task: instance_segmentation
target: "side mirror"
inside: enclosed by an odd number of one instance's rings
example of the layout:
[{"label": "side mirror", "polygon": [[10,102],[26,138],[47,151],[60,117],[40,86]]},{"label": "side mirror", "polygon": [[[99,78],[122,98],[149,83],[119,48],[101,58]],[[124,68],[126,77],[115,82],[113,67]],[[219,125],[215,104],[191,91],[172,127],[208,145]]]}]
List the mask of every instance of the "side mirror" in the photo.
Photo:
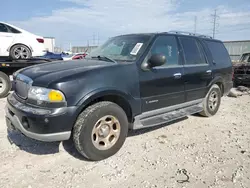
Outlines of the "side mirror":
[{"label": "side mirror", "polygon": [[158,66],[161,66],[165,64],[166,62],[166,56],[165,56],[161,54],[153,54],[148,60],[148,67],[151,68]]}]

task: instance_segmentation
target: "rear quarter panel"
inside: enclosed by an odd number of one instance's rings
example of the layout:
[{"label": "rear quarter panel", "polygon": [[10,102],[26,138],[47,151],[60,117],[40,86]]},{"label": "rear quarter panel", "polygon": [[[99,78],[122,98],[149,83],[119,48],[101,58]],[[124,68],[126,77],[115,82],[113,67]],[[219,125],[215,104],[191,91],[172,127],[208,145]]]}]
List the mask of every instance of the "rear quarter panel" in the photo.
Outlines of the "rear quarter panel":
[{"label": "rear quarter panel", "polygon": [[[213,75],[213,79],[212,80],[208,86],[207,90],[209,90],[212,85],[218,82],[222,83],[224,88],[224,93],[226,92],[228,91],[226,91],[230,84],[231,86],[232,84],[232,75],[233,71],[232,62],[228,53],[227,50],[226,51],[224,60],[220,62],[215,62],[214,58],[205,41],[203,41],[204,46],[206,54],[207,54],[207,58],[211,67]],[[224,48],[226,49],[224,45],[221,41],[208,40],[207,38],[207,41],[218,42],[222,44],[223,44]]]},{"label": "rear quarter panel", "polygon": [[38,38],[43,38],[38,36],[37,36],[30,33],[23,32],[25,33],[20,33],[14,34],[15,36],[12,44],[10,45],[9,49],[16,44],[23,44],[30,48],[33,56],[41,56],[45,54],[45,48],[44,43],[40,43],[35,39]]}]

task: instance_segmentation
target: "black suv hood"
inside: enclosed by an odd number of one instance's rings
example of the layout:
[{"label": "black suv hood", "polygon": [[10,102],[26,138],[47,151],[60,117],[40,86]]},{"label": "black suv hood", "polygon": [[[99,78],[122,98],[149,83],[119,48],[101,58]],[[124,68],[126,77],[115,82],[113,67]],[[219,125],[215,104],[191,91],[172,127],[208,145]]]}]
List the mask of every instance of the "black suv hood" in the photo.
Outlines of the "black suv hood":
[{"label": "black suv hood", "polygon": [[88,70],[93,69],[99,68],[104,66],[108,66],[115,65],[115,63],[111,62],[102,61],[89,59],[85,59],[83,60],[79,60],[61,61],[46,63],[28,67],[24,69],[19,72],[20,73],[27,76],[33,80],[35,84],[47,86],[50,83],[61,78],[84,72]]}]

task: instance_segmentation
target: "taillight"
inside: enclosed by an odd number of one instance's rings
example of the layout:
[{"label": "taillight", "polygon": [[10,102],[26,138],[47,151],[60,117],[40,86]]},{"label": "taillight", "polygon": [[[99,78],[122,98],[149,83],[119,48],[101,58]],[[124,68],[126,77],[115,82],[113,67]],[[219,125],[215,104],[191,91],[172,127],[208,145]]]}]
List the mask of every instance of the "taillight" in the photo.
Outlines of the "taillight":
[{"label": "taillight", "polygon": [[44,39],[39,38],[35,39],[40,43],[44,43]]}]

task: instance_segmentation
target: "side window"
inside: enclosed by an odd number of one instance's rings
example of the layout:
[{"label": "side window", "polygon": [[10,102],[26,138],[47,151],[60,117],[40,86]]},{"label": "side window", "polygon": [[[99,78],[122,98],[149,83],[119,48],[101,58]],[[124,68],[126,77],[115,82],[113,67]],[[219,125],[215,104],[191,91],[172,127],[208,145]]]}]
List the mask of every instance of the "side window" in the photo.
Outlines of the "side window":
[{"label": "side window", "polygon": [[183,48],[185,59],[185,64],[188,65],[192,65],[207,64],[201,44],[195,39],[193,38],[184,37],[180,37],[180,40]]},{"label": "side window", "polygon": [[158,37],[157,37],[154,43],[151,48],[150,53],[150,55],[157,54],[162,54],[166,56],[167,62],[165,65],[161,65],[165,67],[169,66],[178,65],[178,48],[176,38],[173,36],[160,36]]},{"label": "side window", "polygon": [[206,43],[213,57],[214,62],[217,63],[227,64],[231,64],[231,61],[227,50],[222,42],[212,41],[205,40]]},{"label": "side window", "polygon": [[3,24],[0,23],[0,32],[8,32],[8,31],[7,27]]},{"label": "side window", "polygon": [[21,32],[14,28],[8,25],[5,26],[8,28],[9,32],[14,33],[21,33]]}]

